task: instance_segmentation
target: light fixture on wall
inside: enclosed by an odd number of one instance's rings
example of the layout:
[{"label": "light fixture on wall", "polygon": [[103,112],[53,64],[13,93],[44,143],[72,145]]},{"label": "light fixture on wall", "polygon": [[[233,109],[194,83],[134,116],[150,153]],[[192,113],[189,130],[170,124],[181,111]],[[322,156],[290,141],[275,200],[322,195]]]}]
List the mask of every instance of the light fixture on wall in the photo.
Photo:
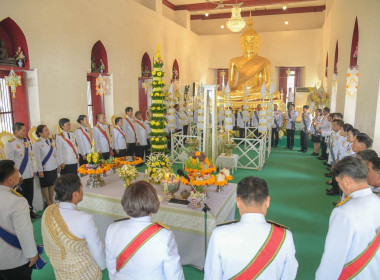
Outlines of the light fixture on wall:
[{"label": "light fixture on wall", "polygon": [[289,24],[288,20],[285,20],[285,25],[288,25]]},{"label": "light fixture on wall", "polygon": [[207,11],[205,11],[205,16],[208,17],[209,16],[209,12]]},{"label": "light fixture on wall", "polygon": [[225,25],[224,27],[224,24],[221,24],[221,29],[224,29]]},{"label": "light fixture on wall", "polygon": [[284,4],[282,8],[283,8],[284,11],[287,10],[287,4]]},{"label": "light fixture on wall", "polygon": [[235,5],[237,6],[233,6],[231,10],[231,17],[226,23],[228,29],[233,32],[239,32],[243,29],[245,28],[246,24],[245,20],[241,17],[241,10],[240,5]]}]

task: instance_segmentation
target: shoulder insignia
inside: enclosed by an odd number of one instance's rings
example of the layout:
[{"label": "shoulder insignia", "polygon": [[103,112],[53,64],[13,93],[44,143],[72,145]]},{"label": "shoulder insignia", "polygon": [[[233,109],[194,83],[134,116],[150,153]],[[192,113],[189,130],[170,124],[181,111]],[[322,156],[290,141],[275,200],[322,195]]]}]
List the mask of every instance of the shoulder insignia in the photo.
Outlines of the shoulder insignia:
[{"label": "shoulder insignia", "polygon": [[342,201],[338,203],[337,203],[336,207],[342,206],[343,205],[349,201],[352,197],[349,196],[347,197]]},{"label": "shoulder insignia", "polygon": [[171,229],[167,226],[159,222],[155,221],[153,222],[168,230],[169,230]]},{"label": "shoulder insignia", "polygon": [[289,228],[284,225],[280,224],[270,220],[267,220],[267,222],[274,225],[282,228],[289,229]]},{"label": "shoulder insignia", "polygon": [[234,220],[232,221],[231,221],[223,223],[217,224],[217,227],[231,224],[239,222],[237,221],[239,220]]},{"label": "shoulder insignia", "polygon": [[41,141],[41,138],[39,138],[34,142],[38,142]]},{"label": "shoulder insignia", "polygon": [[128,217],[127,218],[123,218],[115,220],[114,221],[114,222],[118,222],[126,220],[127,220],[131,219]]},{"label": "shoulder insignia", "polygon": [[20,197],[22,197],[24,196],[15,190],[11,188],[10,191],[14,194]]},{"label": "shoulder insignia", "polygon": [[14,141],[16,139],[14,137],[8,140],[9,143],[10,141],[10,143]]}]

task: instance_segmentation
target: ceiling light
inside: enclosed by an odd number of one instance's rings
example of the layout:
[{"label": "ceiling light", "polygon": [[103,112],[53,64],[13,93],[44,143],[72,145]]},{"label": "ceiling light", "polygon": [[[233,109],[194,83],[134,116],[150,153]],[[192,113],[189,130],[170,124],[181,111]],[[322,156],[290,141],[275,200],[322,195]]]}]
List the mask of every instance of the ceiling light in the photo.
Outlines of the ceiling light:
[{"label": "ceiling light", "polygon": [[227,28],[233,32],[238,32],[245,28],[246,24],[245,20],[242,18],[241,17],[241,10],[240,6],[234,6],[231,10],[231,12],[232,14],[230,19],[226,22]]},{"label": "ceiling light", "polygon": [[208,17],[209,16],[209,12],[207,11],[205,11],[205,16]]},{"label": "ceiling light", "polygon": [[287,19],[285,22],[285,25],[288,25],[289,23]]},{"label": "ceiling light", "polygon": [[282,8],[283,8],[284,11],[287,10],[287,4],[284,4]]}]

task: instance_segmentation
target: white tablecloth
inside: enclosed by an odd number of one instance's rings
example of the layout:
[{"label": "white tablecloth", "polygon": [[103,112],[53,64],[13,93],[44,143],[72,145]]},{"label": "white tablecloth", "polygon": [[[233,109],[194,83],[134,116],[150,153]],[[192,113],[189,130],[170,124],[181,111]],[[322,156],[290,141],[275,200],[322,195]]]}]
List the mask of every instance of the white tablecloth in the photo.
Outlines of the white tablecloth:
[{"label": "white tablecloth", "polygon": [[[161,203],[158,213],[153,215],[153,219],[166,225],[173,230],[176,240],[182,264],[190,264],[202,269],[204,265],[204,213],[199,209],[192,209],[184,205],[168,203],[165,199],[165,194],[161,193],[161,186],[155,186]],[[121,180],[116,174],[111,174],[104,178],[106,184],[104,187],[92,189],[86,187],[88,176],[82,178],[84,196],[82,202],[78,204],[79,209],[95,214],[95,220],[99,228],[101,237],[104,239],[107,227],[116,219],[127,217],[121,205],[121,199],[125,189]],[[216,187],[211,185],[208,189],[208,198],[206,202],[211,209],[207,216],[207,236],[210,237],[213,230],[217,224],[233,220],[235,211],[236,184],[228,184],[222,193],[215,192]],[[190,190],[189,186],[181,185],[180,190],[175,194],[178,199],[183,188]],[[140,174],[137,179],[142,179],[144,174]]]},{"label": "white tablecloth", "polygon": [[227,167],[229,170],[230,168],[232,175],[233,173],[233,172],[237,170],[238,161],[239,159],[239,155],[237,154],[232,154],[232,156],[230,157],[228,157],[224,154],[226,153],[223,153],[219,155],[216,161],[216,167],[220,169]]}]

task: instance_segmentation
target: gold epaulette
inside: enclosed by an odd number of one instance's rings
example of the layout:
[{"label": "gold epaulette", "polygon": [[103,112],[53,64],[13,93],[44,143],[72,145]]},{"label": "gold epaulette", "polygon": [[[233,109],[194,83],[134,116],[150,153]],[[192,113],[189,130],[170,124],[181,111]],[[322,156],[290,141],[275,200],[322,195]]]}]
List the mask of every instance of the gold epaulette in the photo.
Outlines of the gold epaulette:
[{"label": "gold epaulette", "polygon": [[169,230],[171,229],[167,226],[159,222],[155,221],[153,222],[168,230]]},{"label": "gold epaulette", "polygon": [[268,223],[275,225],[282,228],[289,229],[287,226],[280,224],[270,220],[267,220]]},{"label": "gold epaulette", "polygon": [[232,221],[231,221],[223,223],[217,224],[217,227],[231,224],[239,222],[237,221],[239,220],[234,220]]},{"label": "gold epaulette", "polygon": [[41,141],[41,138],[39,138],[34,142],[38,142]]},{"label": "gold epaulette", "polygon": [[10,191],[14,194],[20,197],[22,197],[24,196],[15,190],[11,188],[10,187]]},{"label": "gold epaulette", "polygon": [[126,218],[125,218],[114,220],[114,222],[125,221],[123,220],[127,220],[131,219],[128,217]]},{"label": "gold epaulette", "polygon": [[343,205],[349,201],[352,197],[349,196],[347,197],[342,201],[338,203],[337,203],[336,207],[342,206]]},{"label": "gold epaulette", "polygon": [[10,141],[10,143],[14,141],[16,139],[14,137],[8,140],[9,143]]}]

